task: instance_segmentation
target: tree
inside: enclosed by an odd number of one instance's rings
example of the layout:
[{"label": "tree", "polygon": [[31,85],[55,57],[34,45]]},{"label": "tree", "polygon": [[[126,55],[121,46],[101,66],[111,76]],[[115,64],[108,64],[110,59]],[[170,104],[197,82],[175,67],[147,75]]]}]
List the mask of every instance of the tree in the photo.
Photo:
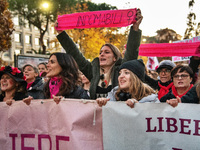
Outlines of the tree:
[{"label": "tree", "polygon": [[[7,51],[11,46],[11,35],[13,31],[13,25],[14,27],[13,23],[11,19],[11,15],[8,9],[8,4],[7,0],[0,0],[0,49],[1,53],[3,51]],[[3,61],[1,57],[0,59],[0,64],[2,65],[6,65]]]},{"label": "tree", "polygon": [[190,0],[189,3],[190,12],[189,13],[187,17],[188,20],[187,25],[188,26],[186,30],[184,35],[184,39],[188,39],[194,37],[192,36],[196,36],[200,35],[200,22],[198,23],[196,23],[196,15],[193,11],[193,7],[195,3],[195,2],[194,0]]},{"label": "tree", "polygon": [[29,24],[34,26],[38,28],[40,33],[40,39],[39,37],[40,43],[40,45],[42,49],[42,53],[45,54],[46,52],[46,47],[44,44],[43,38],[47,30],[49,25],[51,22],[55,22],[56,18],[57,18],[58,12],[62,14],[70,11],[72,7],[76,2],[76,0],[51,0],[47,1],[46,6],[48,5],[50,7],[43,8],[41,3],[45,1],[37,0],[8,0],[9,4],[9,9],[12,11],[14,15],[18,15],[24,19],[19,20],[21,21],[21,24],[25,25],[27,20]]},{"label": "tree", "polygon": [[165,29],[161,29],[156,31],[157,35],[157,40],[158,38],[159,43],[168,43],[182,39],[181,38],[181,36],[177,34],[174,30],[166,28]]},{"label": "tree", "polygon": [[8,10],[8,4],[7,0],[0,0],[0,44],[1,42],[0,47],[0,51],[4,51],[9,49],[11,46],[11,35],[13,31],[13,23],[11,19],[11,15],[9,11]]}]

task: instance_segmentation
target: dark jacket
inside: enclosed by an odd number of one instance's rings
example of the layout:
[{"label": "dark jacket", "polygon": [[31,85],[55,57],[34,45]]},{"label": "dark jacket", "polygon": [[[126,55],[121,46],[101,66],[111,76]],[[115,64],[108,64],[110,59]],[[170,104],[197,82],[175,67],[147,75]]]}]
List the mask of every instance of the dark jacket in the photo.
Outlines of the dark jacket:
[{"label": "dark jacket", "polygon": [[38,77],[37,76],[35,80],[29,89],[27,89],[28,91],[28,95],[31,96],[35,99],[44,99],[45,98],[43,90],[44,86],[44,82],[43,82],[42,78]]},{"label": "dark jacket", "polygon": [[87,91],[85,91],[82,87],[78,86],[69,94],[63,95],[65,98],[69,98],[80,99],[90,99],[90,98],[87,93]]},{"label": "dark jacket", "polygon": [[193,58],[195,57],[191,57],[190,60],[189,66],[192,68],[194,74],[193,83],[195,83],[197,79],[198,66],[200,65],[200,60],[197,60]]},{"label": "dark jacket", "polygon": [[[16,92],[14,98],[12,98],[16,101],[22,100],[27,97],[28,97],[27,93]],[[3,100],[5,96],[4,97],[1,93],[0,98],[0,102],[3,102]]]},{"label": "dark jacket", "polygon": [[196,85],[194,86],[181,98],[181,102],[184,103],[199,103],[199,99],[197,95],[196,89]]},{"label": "dark jacket", "polygon": [[[81,72],[88,78],[91,83],[89,91],[90,92],[90,96],[92,99],[96,99],[96,91],[100,78],[100,71],[99,58],[95,58],[92,62],[89,62],[82,54],[76,46],[76,45],[73,41],[66,33],[67,32],[63,32],[57,36],[57,38],[61,44],[64,49],[65,49],[67,53],[73,56],[77,63]],[[131,26],[131,29],[128,38],[127,45],[127,49],[125,53],[124,59],[119,59],[115,64],[111,72],[112,88],[113,88],[118,85],[118,76],[119,66],[126,61],[130,60],[137,59],[138,55],[139,48],[141,39],[141,31],[134,31]]]}]

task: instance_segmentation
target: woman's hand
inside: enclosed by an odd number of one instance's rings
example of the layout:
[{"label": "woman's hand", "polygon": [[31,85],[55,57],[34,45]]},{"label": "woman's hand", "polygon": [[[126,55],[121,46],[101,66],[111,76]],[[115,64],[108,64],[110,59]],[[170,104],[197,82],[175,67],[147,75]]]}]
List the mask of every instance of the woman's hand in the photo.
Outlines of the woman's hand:
[{"label": "woman's hand", "polygon": [[57,103],[55,104],[59,104],[62,99],[64,99],[64,97],[62,96],[53,96],[53,100]]},{"label": "woman's hand", "polygon": [[9,99],[11,100],[6,100],[6,104],[10,106],[12,105],[13,102],[14,104],[15,100],[13,99]]},{"label": "woman's hand", "polygon": [[133,98],[131,99],[129,99],[125,102],[129,107],[134,108],[134,104],[139,102],[135,99]]},{"label": "woman's hand", "polygon": [[177,103],[181,103],[181,98],[177,96],[176,99],[171,99],[166,101],[166,103],[167,103],[173,107],[175,107],[179,104]]},{"label": "woman's hand", "polygon": [[97,98],[96,101],[100,107],[105,106],[107,102],[108,100],[109,102],[110,98]]},{"label": "woman's hand", "polygon": [[141,10],[139,9],[137,9],[136,17],[136,21],[133,25],[133,30],[138,31],[139,30],[139,26],[142,21],[143,17],[141,13]]},{"label": "woman's hand", "polygon": [[29,96],[28,97],[23,99],[23,102],[27,104],[28,105],[30,105],[31,101],[32,99],[33,101],[33,97]]},{"label": "woman's hand", "polygon": [[58,23],[57,20],[54,24],[54,27],[58,34],[59,34],[64,30],[56,30],[56,27],[58,27]]}]

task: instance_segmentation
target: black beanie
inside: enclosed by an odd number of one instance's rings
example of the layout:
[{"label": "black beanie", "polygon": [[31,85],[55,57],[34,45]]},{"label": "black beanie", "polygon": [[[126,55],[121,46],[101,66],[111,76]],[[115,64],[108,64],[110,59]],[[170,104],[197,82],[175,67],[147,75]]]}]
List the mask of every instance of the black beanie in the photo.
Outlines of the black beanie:
[{"label": "black beanie", "polygon": [[127,69],[134,73],[141,81],[144,81],[145,77],[145,66],[142,59],[137,59],[139,60],[134,60],[128,61],[124,63],[120,66],[119,70],[123,69]]}]

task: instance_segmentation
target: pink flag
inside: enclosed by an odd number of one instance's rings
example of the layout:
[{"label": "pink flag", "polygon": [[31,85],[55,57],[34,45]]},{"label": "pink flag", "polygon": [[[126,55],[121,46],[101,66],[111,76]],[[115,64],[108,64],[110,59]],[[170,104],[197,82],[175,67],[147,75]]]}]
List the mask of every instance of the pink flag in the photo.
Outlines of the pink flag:
[{"label": "pink flag", "polygon": [[199,56],[200,58],[200,42],[196,42],[194,43],[167,43],[149,44],[141,44],[139,50],[139,55],[144,56],[155,56],[159,57],[168,56]]},{"label": "pink flag", "polygon": [[58,16],[57,23],[58,21],[58,27],[56,27],[56,30],[61,30],[79,28],[89,28],[108,27],[122,27],[127,26],[136,22],[135,17],[136,19],[136,15],[137,9],[135,8],[136,9],[117,10],[96,11],[85,12],[69,14]]}]

